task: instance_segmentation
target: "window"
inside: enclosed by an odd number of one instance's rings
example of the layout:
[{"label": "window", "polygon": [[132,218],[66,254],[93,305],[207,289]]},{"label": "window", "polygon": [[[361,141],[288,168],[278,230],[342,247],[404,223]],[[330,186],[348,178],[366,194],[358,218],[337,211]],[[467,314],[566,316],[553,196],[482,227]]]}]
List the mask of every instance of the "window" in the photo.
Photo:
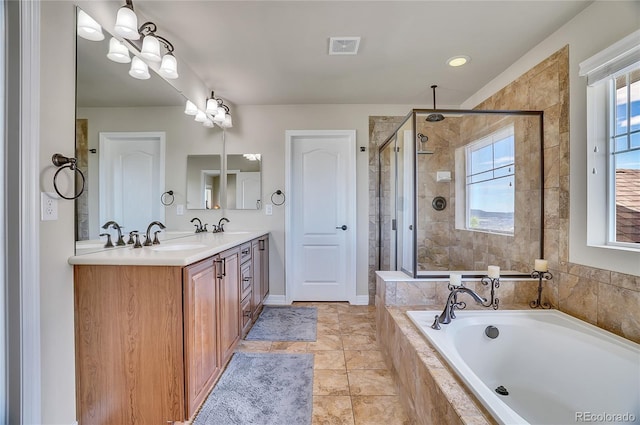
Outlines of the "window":
[{"label": "window", "polygon": [[607,176],[610,189],[608,219],[609,224],[608,235],[608,242],[615,244],[640,244],[640,62],[610,79],[609,84],[610,97],[611,101],[609,119],[611,124],[609,132],[609,164]]},{"label": "window", "polygon": [[465,229],[514,235],[514,215],[515,201],[514,174],[515,168],[514,129],[511,125],[471,143],[465,147],[466,169],[466,180]]},{"label": "window", "polygon": [[628,36],[580,64],[580,75],[587,78],[587,245],[622,250],[640,251],[640,30]]}]

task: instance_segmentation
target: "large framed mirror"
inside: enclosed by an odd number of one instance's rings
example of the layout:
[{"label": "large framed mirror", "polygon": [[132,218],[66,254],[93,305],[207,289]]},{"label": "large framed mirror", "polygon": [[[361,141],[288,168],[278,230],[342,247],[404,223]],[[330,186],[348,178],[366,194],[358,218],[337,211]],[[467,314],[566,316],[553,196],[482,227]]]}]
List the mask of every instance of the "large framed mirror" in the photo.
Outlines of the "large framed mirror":
[{"label": "large framed mirror", "polygon": [[232,209],[253,210],[260,209],[262,204],[262,178],[261,180],[262,163],[261,154],[255,154],[230,154],[226,156],[226,209]]},{"label": "large framed mirror", "polygon": [[[164,158],[165,150],[172,153],[173,144],[180,143],[175,123],[186,118],[182,111],[186,99],[165,80],[150,69],[148,79],[136,79],[129,76],[130,63],[117,63],[107,58],[111,36],[103,27],[104,40],[92,41],[76,35],[76,156],[79,167],[86,177],[85,191],[76,201],[76,254],[94,252],[104,247],[103,224],[112,219],[121,225],[124,233],[134,230],[144,232],[148,223],[155,220],[165,221],[166,205],[162,204],[162,194],[166,191]],[[162,237],[169,238],[173,234],[168,228]],[[120,145],[121,150],[114,153],[115,145]],[[154,148],[147,148],[153,142]],[[115,166],[104,164],[120,164]]]}]

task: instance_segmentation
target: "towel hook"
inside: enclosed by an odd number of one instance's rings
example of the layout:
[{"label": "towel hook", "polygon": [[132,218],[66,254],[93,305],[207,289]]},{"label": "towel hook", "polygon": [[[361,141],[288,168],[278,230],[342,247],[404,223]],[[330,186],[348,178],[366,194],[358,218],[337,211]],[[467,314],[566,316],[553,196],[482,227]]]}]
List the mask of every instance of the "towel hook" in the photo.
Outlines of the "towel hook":
[{"label": "towel hook", "polygon": [[161,203],[166,206],[171,206],[174,202],[175,198],[173,190],[171,190],[164,192],[161,196]]},{"label": "towel hook", "polygon": [[[274,205],[279,206],[284,204],[286,199],[284,192],[282,190],[278,189],[271,195],[271,200]],[[281,196],[282,198],[283,199],[279,202],[276,202],[274,199],[275,196]]]},{"label": "towel hook", "polygon": [[[68,200],[72,200],[76,199],[81,196],[84,191],[85,185],[85,177],[81,170],[77,166],[76,162],[77,162],[76,158],[62,156],[64,155],[57,153],[52,156],[52,163],[57,167],[59,167],[55,174],[54,173],[53,182],[54,188],[57,194],[62,198]],[[57,186],[57,178],[59,173],[66,168],[68,168],[76,173],[80,175],[82,183],[81,186],[80,191],[71,197],[67,197],[60,192]]]}]

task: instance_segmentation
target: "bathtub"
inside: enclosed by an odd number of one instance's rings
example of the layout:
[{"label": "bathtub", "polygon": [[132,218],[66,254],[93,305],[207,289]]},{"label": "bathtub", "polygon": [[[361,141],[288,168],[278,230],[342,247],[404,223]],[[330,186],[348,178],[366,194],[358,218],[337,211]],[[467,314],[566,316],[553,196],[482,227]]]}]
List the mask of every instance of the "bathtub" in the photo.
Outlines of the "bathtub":
[{"label": "bathtub", "polygon": [[[640,345],[627,340],[556,310],[507,310],[503,311],[483,310],[456,311],[456,318],[449,324],[441,326],[442,330],[435,330],[430,327],[439,311],[408,311],[408,316],[467,385],[499,424],[563,424],[600,423],[604,424],[623,423],[640,424]],[[487,326],[494,326],[500,332],[494,340],[485,334]],[[502,386],[509,395],[501,395],[495,390]]]}]

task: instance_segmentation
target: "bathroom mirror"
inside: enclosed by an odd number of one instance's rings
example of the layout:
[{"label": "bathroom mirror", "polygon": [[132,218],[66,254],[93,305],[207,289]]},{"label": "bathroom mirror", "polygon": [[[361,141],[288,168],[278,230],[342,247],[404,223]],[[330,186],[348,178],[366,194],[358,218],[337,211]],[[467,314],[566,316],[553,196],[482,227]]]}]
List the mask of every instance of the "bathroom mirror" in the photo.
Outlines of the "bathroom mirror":
[{"label": "bathroom mirror", "polygon": [[[132,169],[140,172],[127,173],[126,184],[119,185],[123,195],[107,218],[100,218],[100,209],[104,207],[105,185],[100,184],[100,165],[104,160],[100,139],[107,135],[130,134],[138,136],[153,134],[164,140],[162,150],[171,153],[173,144],[180,142],[174,123],[187,117],[182,113],[186,99],[151,69],[149,79],[144,80],[134,79],[129,75],[130,63],[116,63],[107,58],[111,36],[103,26],[104,39],[100,41],[91,41],[76,35],[76,156],[79,167],[86,177],[85,191],[76,201],[76,254],[87,253],[103,249],[104,239],[100,240],[99,234],[104,231],[101,227],[104,220],[114,220],[124,226],[124,233],[134,230],[144,232],[147,228],[138,228],[143,224],[127,225],[133,209],[150,209],[151,205],[160,205],[162,192],[174,188],[165,188],[164,175],[164,165],[159,175],[161,179],[149,190],[140,190],[137,196],[133,188],[142,187],[137,178],[145,174],[144,160],[136,159]],[[155,220],[164,221],[165,206],[160,206],[153,215],[144,218],[145,222]],[[180,234],[168,229],[161,235],[166,239]],[[118,188],[107,191],[112,195]],[[109,231],[115,238],[115,230]]]},{"label": "bathroom mirror", "polygon": [[529,274],[535,258],[543,258],[543,232],[542,113],[537,111],[413,110],[379,149],[379,266],[381,270],[401,270],[414,277],[447,277],[450,270],[463,271],[467,277],[485,276],[488,265],[500,265],[503,276]]},{"label": "bathroom mirror", "polygon": [[222,205],[221,196],[221,155],[187,155],[187,209],[199,210],[208,209],[220,209]]},{"label": "bathroom mirror", "polygon": [[261,189],[261,154],[249,153],[251,154],[227,154],[226,159],[226,209],[232,209],[253,210],[260,209],[262,204]]}]

